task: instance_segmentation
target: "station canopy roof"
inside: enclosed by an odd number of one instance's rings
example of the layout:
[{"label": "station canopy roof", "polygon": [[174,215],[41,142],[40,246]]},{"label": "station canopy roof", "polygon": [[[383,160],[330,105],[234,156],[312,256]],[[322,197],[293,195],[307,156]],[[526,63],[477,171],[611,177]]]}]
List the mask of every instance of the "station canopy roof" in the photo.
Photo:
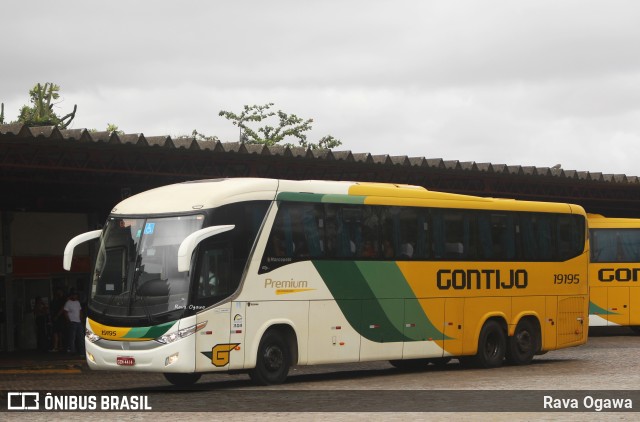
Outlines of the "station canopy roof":
[{"label": "station canopy roof", "polygon": [[225,177],[265,177],[300,180],[313,179],[367,181],[412,184],[435,190],[473,195],[574,203],[584,206],[587,211],[612,216],[640,217],[640,180],[637,176],[562,169],[558,167],[541,167],[456,161],[437,158],[379,155],[320,149],[214,141],[110,132],[92,132],[85,129],[60,130],[55,127],[30,127],[20,124],[0,125],[0,181],[3,187],[0,203],[1,210],[61,211],[95,212],[103,216],[122,198],[150,188],[181,181]]}]

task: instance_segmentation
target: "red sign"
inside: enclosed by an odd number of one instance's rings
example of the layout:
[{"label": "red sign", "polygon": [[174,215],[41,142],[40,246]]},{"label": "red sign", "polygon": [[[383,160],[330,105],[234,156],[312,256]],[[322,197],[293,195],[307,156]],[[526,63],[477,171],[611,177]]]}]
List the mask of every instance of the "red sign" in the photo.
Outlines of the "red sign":
[{"label": "red sign", "polygon": [[134,357],[130,357],[118,356],[116,361],[117,365],[122,366],[133,366],[135,365],[135,361]]}]

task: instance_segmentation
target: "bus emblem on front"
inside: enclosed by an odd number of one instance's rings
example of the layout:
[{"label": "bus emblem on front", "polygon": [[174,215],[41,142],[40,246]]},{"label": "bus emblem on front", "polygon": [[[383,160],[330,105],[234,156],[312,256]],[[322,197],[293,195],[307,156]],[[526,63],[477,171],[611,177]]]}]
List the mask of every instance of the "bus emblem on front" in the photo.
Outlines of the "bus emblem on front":
[{"label": "bus emblem on front", "polygon": [[228,365],[230,360],[230,352],[236,348],[240,343],[234,343],[232,344],[221,344],[215,345],[212,349],[212,354],[211,356],[212,364],[217,367],[222,367]]}]

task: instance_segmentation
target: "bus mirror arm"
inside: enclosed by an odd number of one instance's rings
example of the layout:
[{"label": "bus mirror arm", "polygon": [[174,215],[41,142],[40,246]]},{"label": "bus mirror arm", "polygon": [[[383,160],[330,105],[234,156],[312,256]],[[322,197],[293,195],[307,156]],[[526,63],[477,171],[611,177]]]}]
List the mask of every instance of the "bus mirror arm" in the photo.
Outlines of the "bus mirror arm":
[{"label": "bus mirror arm", "polygon": [[191,264],[191,260],[194,249],[195,250],[199,243],[208,238],[224,232],[229,231],[235,228],[235,225],[221,225],[219,226],[214,226],[205,228],[192,233],[183,240],[178,250],[178,272],[184,272],[189,271]]},{"label": "bus mirror arm", "polygon": [[99,237],[101,234],[102,230],[98,229],[93,231],[87,232],[74,237],[67,244],[64,251],[63,262],[63,268],[68,271],[70,271],[73,257],[73,252],[76,246],[80,244]]}]

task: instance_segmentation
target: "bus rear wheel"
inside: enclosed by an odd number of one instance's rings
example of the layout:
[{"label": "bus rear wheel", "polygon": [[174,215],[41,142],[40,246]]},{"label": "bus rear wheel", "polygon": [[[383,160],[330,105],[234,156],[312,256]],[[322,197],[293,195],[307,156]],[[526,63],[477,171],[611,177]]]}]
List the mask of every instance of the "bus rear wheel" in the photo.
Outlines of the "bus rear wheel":
[{"label": "bus rear wheel", "polygon": [[273,329],[266,332],[262,338],[259,345],[257,359],[255,368],[249,372],[251,378],[256,384],[265,385],[279,384],[284,382],[288,374],[291,363],[291,354],[287,343],[281,334],[276,330]]},{"label": "bus rear wheel", "polygon": [[531,321],[523,318],[517,325],[513,336],[509,338],[509,345],[507,353],[507,361],[515,365],[520,365],[529,364],[532,360],[538,349],[538,345],[539,331]]},{"label": "bus rear wheel", "polygon": [[478,351],[474,360],[477,366],[485,368],[492,368],[501,366],[505,357],[506,351],[506,336],[501,324],[494,320],[488,320],[484,325],[480,333],[478,345]]},{"label": "bus rear wheel", "polygon": [[196,373],[164,373],[166,380],[175,386],[186,387],[190,386],[196,383],[200,378],[202,374]]}]

